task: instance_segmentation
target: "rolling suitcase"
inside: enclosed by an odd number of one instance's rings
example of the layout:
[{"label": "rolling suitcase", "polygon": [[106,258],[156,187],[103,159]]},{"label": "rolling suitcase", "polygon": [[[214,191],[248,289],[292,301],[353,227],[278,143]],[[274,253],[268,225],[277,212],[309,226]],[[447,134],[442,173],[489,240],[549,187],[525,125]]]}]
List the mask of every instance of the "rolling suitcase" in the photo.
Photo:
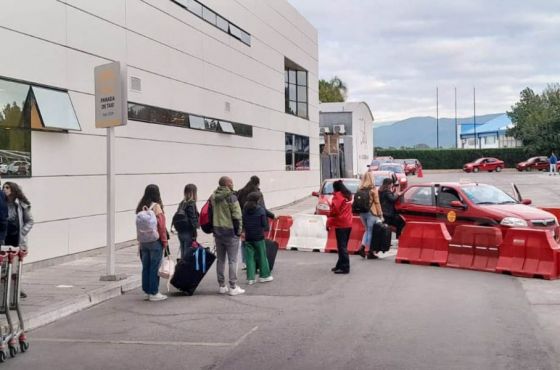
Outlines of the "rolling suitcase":
[{"label": "rolling suitcase", "polygon": [[266,239],[265,238],[266,252],[266,253],[269,264],[270,271],[272,271],[274,266],[275,261],[279,247],[278,243],[272,240]]},{"label": "rolling suitcase", "polygon": [[175,268],[175,271],[171,279],[170,283],[175,287],[188,295],[193,295],[199,284],[216,259],[216,255],[209,250],[211,249],[200,246],[196,248],[192,248],[186,259],[179,259]]},{"label": "rolling suitcase", "polygon": [[378,222],[373,225],[371,244],[370,249],[376,252],[388,252],[391,246],[391,241],[392,231],[390,226],[384,223]]}]

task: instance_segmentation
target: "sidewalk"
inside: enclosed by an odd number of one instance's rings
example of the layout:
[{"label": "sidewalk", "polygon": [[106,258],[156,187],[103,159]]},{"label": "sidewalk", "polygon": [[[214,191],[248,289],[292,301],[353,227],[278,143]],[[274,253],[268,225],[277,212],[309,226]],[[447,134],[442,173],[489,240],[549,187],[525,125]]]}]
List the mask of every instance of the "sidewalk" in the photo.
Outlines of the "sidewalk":
[{"label": "sidewalk", "polygon": [[[28,273],[24,272],[22,288],[29,297],[21,301],[27,331],[42,326],[109,299],[135,289],[141,286],[141,265],[137,252],[137,245],[116,250],[116,272],[126,274],[127,278],[121,281],[105,282],[99,280],[100,276],[105,274],[106,264],[106,257],[104,253],[44,268],[37,268]],[[297,202],[271,210],[277,215],[292,215],[296,213],[313,213],[317,198],[309,197]],[[199,242],[205,245],[213,244],[212,236],[199,231]],[[173,255],[177,252],[178,245],[177,237],[173,235],[170,243]]]}]

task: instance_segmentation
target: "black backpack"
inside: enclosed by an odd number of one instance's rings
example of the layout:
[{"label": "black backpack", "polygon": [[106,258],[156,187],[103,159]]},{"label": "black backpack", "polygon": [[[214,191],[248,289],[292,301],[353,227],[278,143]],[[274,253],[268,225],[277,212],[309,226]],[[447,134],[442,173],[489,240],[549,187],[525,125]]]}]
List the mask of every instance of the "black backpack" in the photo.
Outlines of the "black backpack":
[{"label": "black backpack", "polygon": [[184,232],[189,230],[189,222],[188,218],[186,214],[186,204],[181,203],[181,204],[178,208],[172,219],[172,224],[176,231],[179,232]]},{"label": "black backpack", "polygon": [[372,201],[371,203],[370,196],[370,189],[359,189],[354,196],[352,207],[352,213],[363,213],[370,212]]}]

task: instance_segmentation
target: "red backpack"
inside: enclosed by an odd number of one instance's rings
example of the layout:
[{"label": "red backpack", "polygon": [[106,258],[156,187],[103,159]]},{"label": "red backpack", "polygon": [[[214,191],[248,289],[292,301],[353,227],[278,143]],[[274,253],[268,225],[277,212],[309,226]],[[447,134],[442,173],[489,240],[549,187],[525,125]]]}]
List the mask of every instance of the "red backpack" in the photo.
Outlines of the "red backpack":
[{"label": "red backpack", "polygon": [[205,203],[200,212],[199,220],[200,226],[203,232],[210,234],[213,232],[213,214],[211,198],[210,197],[206,203]]}]

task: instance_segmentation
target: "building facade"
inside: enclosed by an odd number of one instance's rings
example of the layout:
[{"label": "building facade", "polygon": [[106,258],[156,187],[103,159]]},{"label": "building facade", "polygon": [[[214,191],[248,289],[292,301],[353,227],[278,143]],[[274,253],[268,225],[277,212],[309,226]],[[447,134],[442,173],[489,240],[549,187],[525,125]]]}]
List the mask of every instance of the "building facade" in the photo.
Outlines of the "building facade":
[{"label": "building facade", "polygon": [[268,207],[285,204],[307,196],[319,184],[318,43],[316,29],[285,0],[250,1],[186,0],[9,0],[4,2],[0,18],[0,38],[5,42],[0,54],[0,175],[21,184],[32,205],[35,225],[30,235],[30,262],[101,248],[106,242],[106,131],[95,127],[94,86],[94,67],[114,61],[126,64],[128,93],[128,125],[116,128],[116,242],[135,239],[134,211],[146,185],[152,183],[158,184],[170,220],[186,183],[196,183],[201,204],[216,187],[220,175],[230,175],[239,189],[254,175],[259,176]]},{"label": "building facade", "polygon": [[503,114],[491,120],[481,124],[476,124],[476,129],[474,123],[461,124],[460,135],[458,145],[459,148],[467,149],[482,148],[480,149],[491,148],[511,148],[523,146],[522,145],[521,141],[507,135],[507,130],[513,126],[513,123],[507,114]]}]

